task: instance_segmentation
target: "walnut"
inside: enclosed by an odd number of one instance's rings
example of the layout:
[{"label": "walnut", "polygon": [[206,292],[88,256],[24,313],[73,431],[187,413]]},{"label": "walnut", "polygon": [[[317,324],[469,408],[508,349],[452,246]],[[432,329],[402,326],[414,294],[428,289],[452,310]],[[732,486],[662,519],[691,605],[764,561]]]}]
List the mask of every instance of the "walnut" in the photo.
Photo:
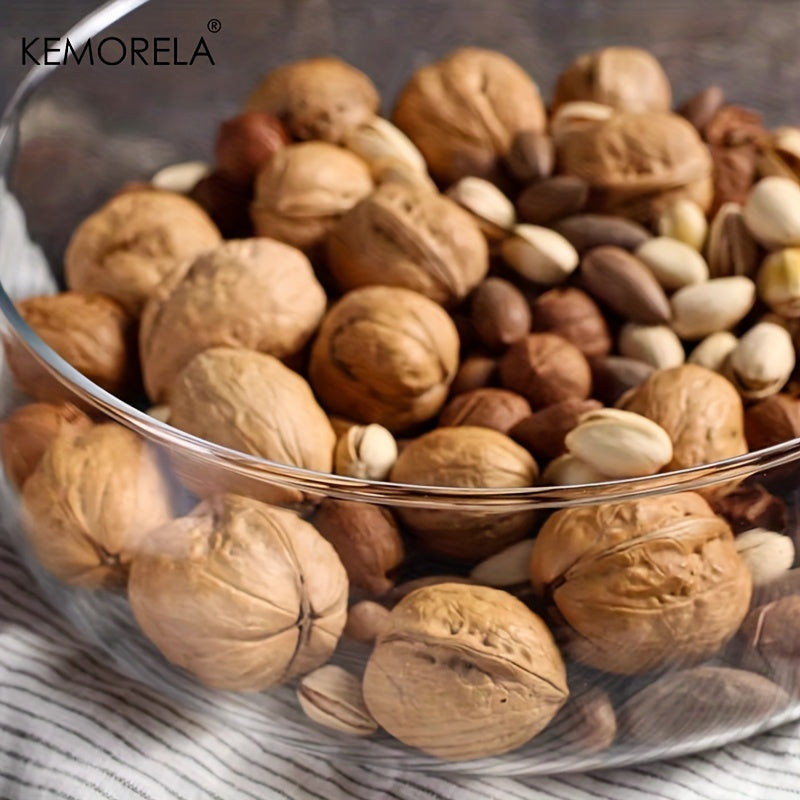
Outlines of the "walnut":
[{"label": "walnut", "polygon": [[227,242],[197,258],[182,279],[166,297],[154,296],[145,308],[140,327],[140,351],[145,387],[152,402],[166,402],[169,388],[178,373],[194,355],[209,347],[217,346],[240,347],[267,353],[282,358],[295,354],[304,346],[321,320],[326,304],[326,295],[315,276],[310,262],[299,250],[265,237]]},{"label": "walnut", "polygon": [[[539,468],[528,452],[505,435],[492,429],[472,426],[438,428],[410,442],[400,454],[390,476],[392,482],[450,487],[503,488],[528,487],[535,484]],[[398,513],[427,551],[461,560],[480,560],[531,533],[536,512],[480,512],[398,507]]]},{"label": "walnut", "polygon": [[134,433],[115,423],[104,423],[83,430],[67,429],[54,438],[22,489],[23,524],[35,554],[45,568],[64,582],[95,588],[123,585],[127,577],[128,563],[148,531],[168,521],[172,515],[169,486],[160,470],[155,452]]},{"label": "walnut", "polygon": [[130,313],[138,315],[147,299],[164,280],[185,269],[196,255],[219,244],[221,237],[218,229],[197,203],[177,193],[146,189],[130,191],[115,196],[81,223],[71,237],[65,253],[65,275],[68,286],[74,290],[102,292],[116,300]]},{"label": "walnut", "polygon": [[183,667],[211,688],[257,692],[305,673],[324,663],[334,651],[346,619],[347,585],[346,573],[332,547],[306,522],[293,513],[238,495],[220,495],[200,504],[193,512],[151,532],[131,566],[128,592],[132,611],[139,625],[169,661]]},{"label": "walnut", "polygon": [[[242,349],[215,347],[196,355],[177,376],[173,385],[170,401],[170,424],[189,433],[220,445],[285,464],[325,472],[332,470],[335,435],[326,415],[317,403],[309,386],[303,378],[270,355]],[[190,462],[178,467],[183,482],[201,497],[228,488],[257,494],[259,498],[279,502],[297,499],[297,493],[262,481],[253,481],[253,485],[240,483],[224,472]]]},{"label": "walnut", "polygon": [[345,215],[333,230],[327,242],[328,266],[339,287],[346,291],[357,287],[375,284],[401,286],[418,291],[438,302],[451,305],[464,298],[483,278],[488,270],[489,260],[486,240],[472,215],[447,197],[432,191],[389,181],[382,185]]},{"label": "walnut", "polygon": [[546,625],[520,601],[501,590],[463,584],[445,583],[416,590],[398,603],[382,624],[364,675],[363,692],[369,711],[388,732],[406,744],[447,760],[475,758],[509,752],[529,740],[545,727],[568,698],[565,667]]},{"label": "walnut", "polygon": [[313,141],[287,146],[276,153],[256,175],[251,214],[256,235],[275,238],[311,253],[318,248],[342,216],[373,190],[373,183],[369,169],[365,162],[347,150],[325,142]]},{"label": "walnut", "polygon": [[621,112],[606,120],[579,128],[559,140],[558,157],[563,173],[586,179],[592,187],[589,204],[591,210],[624,216],[644,222],[654,221],[660,212],[680,199],[691,199],[705,211],[709,210],[713,194],[711,156],[697,132],[689,122],[676,114],[655,111],[639,113]]},{"label": "walnut", "polygon": [[744,435],[744,413],[740,395],[731,383],[715,372],[695,364],[686,364],[674,368],[657,371],[622,399],[618,407],[638,413],[654,421],[667,431],[673,443],[673,458],[664,469],[675,470],[705,464],[744,454],[748,451]]},{"label": "walnut", "polygon": [[377,89],[366,74],[337,58],[325,57],[297,61],[277,68],[264,77],[248,98],[247,111],[267,111],[283,121],[292,135],[300,140],[317,139],[340,144],[348,134],[373,118],[378,111],[380,99]]},{"label": "walnut", "polygon": [[392,119],[412,140],[424,155],[432,175],[447,185],[467,175],[491,177],[499,170],[500,162],[509,152],[515,136],[523,131],[543,132],[546,124],[545,113],[537,85],[521,67],[502,53],[478,48],[461,48],[443,59],[418,69],[399,95]]},{"label": "walnut", "polygon": [[[96,292],[67,291],[59,294],[33,297],[19,302],[16,307],[21,316],[40,338],[67,362],[87,378],[113,394],[124,396],[138,385],[135,350],[136,340],[135,320],[114,300]],[[19,387],[33,398],[44,401],[73,400],[74,394],[47,371],[45,367],[30,353],[16,342],[8,341],[6,348],[10,368]]]},{"label": "walnut", "polygon": [[393,432],[402,431],[434,416],[442,406],[458,366],[459,340],[454,323],[441,307],[421,294],[403,288],[374,286],[353,290],[347,294],[327,312],[312,350],[309,371],[310,381],[322,403],[330,413],[341,414],[362,423],[377,422]]},{"label": "walnut", "polygon": [[699,495],[687,492],[626,502],[577,507],[555,512],[540,530],[531,555],[531,573],[534,590],[552,606],[567,654],[595,668],[621,674],[634,674],[673,664],[698,662],[714,654],[734,634],[747,612],[752,589],[749,571],[737,553],[730,528]]},{"label": "walnut", "polygon": [[559,77],[554,93],[553,110],[569,101],[589,101],[604,104],[622,111],[638,112],[651,111],[670,111],[672,96],[669,80],[657,59],[648,51],[634,47],[608,47],[578,56]]}]

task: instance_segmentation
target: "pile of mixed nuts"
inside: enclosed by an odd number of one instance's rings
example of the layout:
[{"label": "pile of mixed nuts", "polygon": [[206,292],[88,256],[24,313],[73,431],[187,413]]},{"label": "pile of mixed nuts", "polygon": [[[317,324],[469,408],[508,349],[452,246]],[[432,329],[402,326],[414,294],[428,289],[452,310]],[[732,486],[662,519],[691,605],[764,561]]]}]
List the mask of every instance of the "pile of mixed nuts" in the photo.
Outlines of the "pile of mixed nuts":
[{"label": "pile of mixed nuts", "polygon": [[[800,128],[765,129],[757,112],[736,105],[711,86],[674,111],[671,86],[658,61],[638,48],[613,47],[576,57],[559,78],[548,108],[531,76],[502,53],[466,47],[415,71],[396,100],[390,120],[379,115],[380,97],[369,76],[333,57],[282,65],[258,83],[241,114],[220,124],[212,164],[173,164],[145,183],[128,184],[76,228],[63,259],[68,292],[19,301],[19,314],[46,343],[96,384],[185,431],[226,447],[289,465],[368,480],[435,486],[497,488],[598,483],[714,463],[800,435],[800,390],[794,380],[800,328]],[[5,473],[21,494],[25,529],[38,560],[57,578],[87,588],[126,589],[135,620],[166,657],[211,687],[254,692],[297,678],[299,705],[320,724],[360,736],[384,729],[402,742],[442,758],[463,759],[510,752],[559,719],[574,721],[564,746],[597,751],[618,742],[657,743],[764,720],[800,691],[800,572],[794,570],[796,518],[791,467],[705,489],[542,512],[396,507],[316,497],[284,486],[237,477],[184,454],[162,454],[122,425],[98,419],[14,340],[5,349],[18,386],[33,398],[2,424]],[[328,662],[343,635],[368,647],[362,676]],[[606,675],[638,676],[629,690],[604,691]]]}]

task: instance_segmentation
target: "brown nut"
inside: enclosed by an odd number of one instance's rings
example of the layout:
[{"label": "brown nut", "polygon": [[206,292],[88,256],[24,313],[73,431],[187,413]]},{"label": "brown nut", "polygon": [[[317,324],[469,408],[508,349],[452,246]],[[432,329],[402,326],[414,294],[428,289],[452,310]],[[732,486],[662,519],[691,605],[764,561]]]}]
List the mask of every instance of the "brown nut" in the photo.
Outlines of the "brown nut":
[{"label": "brown nut", "polygon": [[258,172],[255,181],[251,215],[256,235],[274,238],[309,252],[320,246],[342,216],[373,190],[373,183],[369,169],[364,161],[347,150],[322,141],[312,141],[287,146],[276,153]]},{"label": "brown nut", "polygon": [[131,565],[128,592],[131,608],[140,627],[169,661],[187,670],[207,686],[224,690],[259,691],[321,666],[334,651],[346,619],[347,576],[333,548],[309,524],[291,512],[235,495],[220,495],[198,505],[191,513],[151,532]]},{"label": "brown nut", "polygon": [[379,724],[402,742],[444,759],[454,760],[494,755],[517,748],[545,727],[569,696],[564,665],[545,623],[517,599],[498,589],[460,584],[443,584],[415,591],[395,606],[381,631],[366,668],[363,685],[365,703]]},{"label": "brown nut", "polygon": [[769,397],[747,408],[744,423],[745,437],[751,450],[758,450],[778,444],[800,436],[800,399],[792,395],[781,393]]},{"label": "brown nut", "polygon": [[716,513],[726,519],[735,534],[758,527],[774,531],[784,531],[788,523],[788,510],[785,502],[779,497],[771,493],[758,483],[737,483],[727,482],[719,486],[704,489],[704,496]]},{"label": "brown nut", "polygon": [[338,285],[343,291],[374,284],[405,287],[419,292],[442,304],[453,304],[463,298],[485,277],[489,264],[486,240],[472,215],[450,199],[435,192],[390,181],[382,185],[348,212],[332,230],[327,242],[328,266]]},{"label": "brown nut", "polygon": [[539,225],[548,225],[558,220],[579,213],[584,206],[589,196],[589,184],[581,178],[567,175],[559,175],[534,182],[524,189],[517,199],[516,206],[520,218],[523,222]]},{"label": "brown nut", "polygon": [[648,51],[633,47],[608,47],[578,56],[558,78],[553,101],[553,109],[569,101],[590,101],[605,104],[624,111],[667,111],[671,108],[672,96],[669,80],[657,59]]},{"label": "brown nut", "polygon": [[462,361],[450,388],[451,395],[455,395],[475,389],[491,385],[496,382],[497,372],[497,360],[489,356],[476,355],[469,356]]},{"label": "brown nut", "polygon": [[6,474],[14,488],[21,489],[28,477],[36,468],[51,442],[58,437],[70,433],[82,433],[92,425],[90,418],[71,403],[66,402],[61,404],[41,403],[33,403],[20,407],[0,424],[0,454]]},{"label": "brown nut", "polygon": [[[113,394],[124,396],[138,384],[135,349],[136,339],[135,321],[119,303],[100,293],[68,291],[60,294],[30,298],[17,303],[17,309],[22,317],[40,338],[67,362],[87,378]],[[19,387],[34,398],[42,401],[72,399],[75,395],[46,371],[33,355],[16,342],[8,341],[6,350],[10,368]]]},{"label": "brown nut", "polygon": [[344,566],[351,587],[373,597],[381,596],[393,587],[394,581],[386,575],[403,563],[405,555],[403,543],[397,525],[391,512],[387,508],[361,502],[326,499],[321,503],[312,520],[312,524],[335,549]]},{"label": "brown nut", "polygon": [[553,229],[566,238],[581,255],[595,247],[606,245],[610,245],[633,251],[651,238],[652,234],[644,227],[635,221],[619,216],[600,214],[577,214],[557,221],[552,225]]},{"label": "brown nut", "polygon": [[85,428],[81,431],[67,430],[54,438],[22,488],[23,524],[35,554],[45,569],[64,582],[94,588],[124,586],[130,561],[140,547],[143,536],[150,530],[167,522],[172,516],[169,487],[160,470],[155,452],[142,440],[128,429],[112,422]]},{"label": "brown nut", "polygon": [[549,177],[553,173],[555,158],[555,150],[553,141],[546,133],[536,130],[522,130],[513,137],[510,148],[505,157],[505,164],[514,177],[521,183],[528,183]]},{"label": "brown nut", "polygon": [[613,344],[606,320],[599,308],[589,295],[575,287],[549,289],[538,297],[531,306],[533,331],[554,333],[571,342],[587,357],[604,356],[610,352]]},{"label": "brown nut", "polygon": [[292,135],[300,140],[317,139],[340,144],[346,135],[371,119],[378,111],[380,100],[377,90],[368,76],[354,67],[337,58],[325,57],[302,60],[281,66],[267,74],[249,96],[246,106],[248,111],[266,111],[282,120]]},{"label": "brown nut", "polygon": [[649,418],[666,430],[673,442],[673,458],[665,469],[674,470],[710,463],[743,454],[748,450],[744,435],[744,416],[741,398],[733,385],[715,372],[694,364],[685,364],[680,366],[655,372],[622,401],[621,407]]},{"label": "brown nut", "polygon": [[628,391],[640,385],[655,372],[655,368],[650,364],[634,359],[621,356],[608,356],[589,359],[592,376],[592,396],[606,405],[613,406],[625,396]]},{"label": "brown nut", "polygon": [[383,604],[370,600],[362,600],[355,603],[349,608],[346,622],[343,633],[356,641],[372,645],[389,617],[389,611]]},{"label": "brown nut", "polygon": [[[492,429],[470,426],[438,428],[411,441],[401,453],[391,474],[391,482],[451,487],[504,488],[533,486],[538,474],[537,465],[528,452],[505,435]],[[399,516],[417,536],[425,550],[461,560],[480,560],[529,534],[536,512],[490,513],[417,508],[398,508]]]},{"label": "brown nut", "polygon": [[505,433],[531,414],[531,407],[525,398],[518,394],[504,389],[486,387],[472,390],[457,395],[445,406],[439,418],[439,426],[476,426],[489,428]]},{"label": "brown nut", "polygon": [[309,373],[311,383],[328,412],[342,414],[363,423],[376,422],[394,432],[403,431],[435,415],[443,404],[458,365],[459,341],[453,321],[441,307],[423,295],[403,288],[374,286],[354,290],[343,297],[326,314],[312,349]]},{"label": "brown nut", "polygon": [[702,135],[707,125],[722,106],[725,100],[722,88],[715,85],[711,85],[693,95],[678,109],[678,113],[685,117]]},{"label": "brown nut", "polygon": [[222,121],[217,134],[214,151],[217,170],[236,184],[249,187],[260,169],[277,151],[289,143],[290,139],[282,123],[273,115],[260,111],[250,111]]},{"label": "brown nut", "polygon": [[225,239],[249,237],[253,235],[253,226],[250,216],[250,204],[252,200],[252,185],[244,186],[234,182],[218,171],[213,171],[197,182],[189,193],[189,197],[201,207],[210,217]]},{"label": "brown nut", "polygon": [[591,393],[591,370],[583,353],[565,338],[552,333],[533,333],[511,346],[500,360],[499,365],[500,376],[503,386],[524,396],[534,409],[540,409],[570,398],[586,399]]},{"label": "brown nut", "polygon": [[470,317],[473,326],[482,343],[489,348],[498,348],[507,346],[523,338],[531,330],[531,309],[523,293],[513,284],[501,278],[489,277],[482,281],[471,295]]},{"label": "brown nut", "polygon": [[240,347],[284,358],[297,353],[311,337],[325,311],[326,295],[316,278],[310,262],[298,249],[263,237],[226,242],[197,258],[178,284],[165,296],[155,295],[144,309],[140,329],[140,354],[146,391],[153,402],[165,402],[176,375],[197,353],[214,346]]},{"label": "brown nut", "polygon": [[502,53],[476,48],[461,48],[441,60],[418,69],[401,92],[394,109],[393,120],[414,142],[426,158],[431,174],[447,185],[468,174],[491,178],[498,170],[498,161],[508,153],[515,136],[522,131],[542,132],[545,127],[545,112],[537,86],[521,67]]},{"label": "brown nut", "polygon": [[618,729],[616,713],[608,693],[598,687],[591,687],[576,696],[572,694],[553,722],[548,732],[558,743],[559,748],[567,747],[585,753],[597,753],[611,746],[616,738]]},{"label": "brown nut", "polygon": [[555,512],[539,531],[530,560],[533,589],[553,606],[561,625],[566,652],[580,662],[614,673],[635,674],[671,664],[697,662],[715,653],[736,630],[747,612],[752,588],[750,574],[736,552],[730,527],[696,493],[681,493],[632,501],[567,509]]},{"label": "brown nut", "polygon": [[147,300],[165,279],[172,279],[186,269],[189,261],[199,254],[218,245],[221,240],[220,232],[209,217],[197,203],[177,193],[147,189],[126,192],[115,196],[81,223],[72,235],[64,256],[66,282],[70,289],[87,292],[101,292],[116,300],[131,314],[138,315]]}]

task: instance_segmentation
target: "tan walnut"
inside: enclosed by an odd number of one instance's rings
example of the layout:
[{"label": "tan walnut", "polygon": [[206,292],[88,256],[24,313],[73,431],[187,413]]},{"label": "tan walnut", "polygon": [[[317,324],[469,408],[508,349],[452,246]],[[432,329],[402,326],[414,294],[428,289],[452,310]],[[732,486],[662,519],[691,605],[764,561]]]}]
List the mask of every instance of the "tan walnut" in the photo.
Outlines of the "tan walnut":
[{"label": "tan walnut", "polygon": [[354,290],[348,293],[327,312],[312,348],[309,370],[310,381],[322,403],[330,413],[339,414],[363,423],[377,422],[393,432],[402,431],[434,416],[442,406],[458,366],[459,338],[453,321],[441,307],[423,295],[404,288],[373,286]]},{"label": "tan walnut", "polygon": [[382,625],[364,675],[363,692],[368,709],[382,727],[404,743],[444,759],[457,760],[495,755],[515,749],[543,730],[564,703],[569,695],[563,661],[546,625],[520,601],[505,592],[487,587],[445,583],[416,590],[399,602]]},{"label": "tan walnut", "polygon": [[412,140],[423,154],[434,177],[447,185],[467,175],[493,177],[501,159],[508,154],[515,136],[522,131],[543,131],[546,123],[545,112],[538,88],[528,74],[516,63],[501,53],[478,48],[461,48],[436,62],[418,69],[401,92],[394,109],[393,120]]},{"label": "tan walnut", "polygon": [[147,300],[164,280],[169,280],[186,269],[189,261],[199,254],[218,245],[221,240],[219,230],[198,204],[177,193],[147,189],[138,189],[118,194],[82,222],[72,235],[65,254],[65,273],[67,285],[73,290],[102,292],[116,300],[130,313],[138,315]]},{"label": "tan walnut", "polygon": [[688,492],[633,501],[565,509],[554,513],[540,530],[531,555],[531,574],[534,590],[550,605],[567,653],[580,662],[612,673],[636,674],[668,665],[699,662],[712,655],[733,635],[746,615],[752,590],[750,573],[736,551],[731,529],[698,494]]},{"label": "tan walnut", "polygon": [[240,347],[266,353],[282,358],[293,355],[304,346],[321,320],[326,304],[326,296],[306,256],[294,248],[266,237],[228,241],[197,258],[181,281],[165,297],[153,296],[144,310],[140,329],[140,355],[146,391],[153,402],[166,402],[170,387],[178,373],[198,352],[213,346]]},{"label": "tan walnut", "polygon": [[318,667],[327,660],[335,648],[346,620],[347,576],[334,550],[309,524],[293,513],[238,495],[220,495],[200,504],[190,513],[150,533],[131,567],[128,589],[131,608],[138,624],[169,661],[186,669],[206,685],[225,690],[260,691]]},{"label": "tan walnut", "polygon": [[442,304],[451,305],[461,300],[484,278],[489,266],[488,249],[485,238],[473,216],[443,194],[390,181],[382,185],[345,215],[333,230],[327,241],[328,266],[338,285],[344,291],[372,284],[399,286],[415,290]]},{"label": "tan walnut", "polygon": [[148,531],[168,521],[172,516],[169,487],[160,469],[155,452],[134,433],[116,423],[104,423],[81,431],[67,430],[53,439],[36,468],[25,482],[22,492],[23,524],[35,554],[44,568],[64,582],[92,588],[124,585],[130,561]]},{"label": "tan walnut", "polygon": [[[438,428],[413,440],[401,452],[390,477],[393,482],[449,487],[500,488],[528,487],[534,485],[538,476],[538,466],[528,452],[504,434],[489,428],[469,426]],[[409,507],[398,509],[398,513],[427,551],[462,560],[479,560],[499,551],[531,532],[536,512],[477,512]]]}]

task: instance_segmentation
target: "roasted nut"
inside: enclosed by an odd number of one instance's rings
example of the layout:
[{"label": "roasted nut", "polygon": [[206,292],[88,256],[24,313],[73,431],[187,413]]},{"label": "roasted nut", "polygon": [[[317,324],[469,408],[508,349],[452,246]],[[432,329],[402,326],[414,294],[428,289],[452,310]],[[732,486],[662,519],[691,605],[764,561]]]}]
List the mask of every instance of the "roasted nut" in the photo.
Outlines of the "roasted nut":
[{"label": "roasted nut", "polygon": [[747,408],[745,415],[745,435],[751,450],[758,450],[782,443],[800,436],[800,399],[788,394],[775,394]]},{"label": "roasted nut", "polygon": [[227,690],[260,691],[318,667],[331,656],[346,620],[347,578],[334,549],[309,524],[291,512],[236,495],[220,495],[197,506],[191,513],[151,532],[131,565],[128,589],[130,605],[138,625],[169,661],[187,670],[209,687]]},{"label": "roasted nut", "polygon": [[22,406],[0,423],[0,454],[5,472],[12,485],[19,490],[38,465],[51,442],[58,437],[70,433],[79,434],[87,430],[91,425],[89,417],[71,403],[65,402],[60,404],[42,403],[34,403]]},{"label": "roasted nut", "polygon": [[740,392],[744,398],[749,400],[760,399],[776,393],[785,385],[794,369],[795,363],[795,352],[790,334],[781,326],[768,322],[761,322],[754,326],[740,338],[735,349],[731,352],[724,369],[724,373]]},{"label": "roasted nut", "polygon": [[378,725],[368,711],[364,702],[360,679],[339,666],[332,664],[327,664],[307,674],[298,682],[297,695],[300,706],[309,718],[318,723],[343,733],[359,736],[367,736],[377,731]]},{"label": "roasted nut", "polygon": [[586,358],[577,347],[561,336],[549,333],[533,333],[510,346],[499,362],[499,372],[503,386],[524,396],[534,409],[539,409],[572,398],[585,399],[591,394],[591,372]]},{"label": "roasted nut", "polygon": [[484,277],[488,269],[488,250],[486,241],[472,215],[448,198],[430,191],[396,183],[385,183],[349,211],[332,230],[327,243],[328,266],[338,285],[343,291],[375,284],[403,287],[417,291],[440,303],[451,305],[464,298]]},{"label": "roasted nut", "polygon": [[116,300],[131,314],[138,315],[146,301],[164,280],[173,278],[187,268],[190,260],[201,253],[218,245],[221,240],[219,230],[198,204],[177,193],[147,189],[116,195],[81,223],[72,235],[64,256],[66,282],[70,289],[86,292],[101,292]]},{"label": "roasted nut", "polygon": [[774,249],[800,245],[800,186],[793,180],[781,177],[766,177],[759,181],[748,195],[743,211],[744,221],[752,235],[762,244],[769,249]]},{"label": "roasted nut", "polygon": [[[381,726],[404,743],[449,760],[473,758],[508,752],[529,740],[547,725],[569,695],[563,662],[546,626],[532,611],[510,595],[497,589],[459,584],[443,584],[416,591],[395,606],[376,643],[365,672],[363,687],[367,707]],[[445,691],[449,702],[440,702]]]},{"label": "roasted nut", "polygon": [[738,553],[750,571],[754,585],[766,584],[778,578],[792,567],[795,557],[795,549],[792,539],[782,534],[773,531],[756,528],[740,533],[735,540],[735,545]]},{"label": "roasted nut", "polygon": [[520,216],[524,222],[536,225],[546,225],[577,213],[583,209],[589,194],[589,185],[581,178],[565,175],[560,175],[532,183],[518,196],[516,206]]},{"label": "roasted nut", "polygon": [[673,459],[665,466],[670,471],[713,462],[747,453],[743,429],[743,411],[741,398],[731,383],[717,373],[693,364],[686,364],[675,368],[655,372],[625,398],[622,407],[626,410],[641,414],[659,424],[669,435],[673,444]]},{"label": "roasted nut", "polygon": [[608,47],[603,49],[583,54],[576,58],[559,77],[556,87],[553,102],[555,108],[566,102],[578,100],[588,100],[609,105],[619,110],[632,111],[666,111],[670,109],[672,99],[670,83],[660,64],[652,54],[643,49],[632,47]]},{"label": "roasted nut", "polygon": [[458,364],[459,342],[454,323],[441,307],[421,294],[403,288],[374,286],[355,290],[347,294],[327,312],[312,350],[309,373],[311,383],[328,412],[345,414],[362,423],[376,422],[396,433],[434,416],[444,403]]},{"label": "roasted nut", "polygon": [[786,248],[770,254],[764,261],[757,274],[757,283],[759,296],[776,314],[792,319],[800,318],[800,248]]},{"label": "roasted nut", "polygon": [[370,166],[374,181],[380,182],[387,164],[391,163],[404,166],[411,173],[418,173],[423,181],[427,176],[427,166],[422,155],[413,143],[400,129],[384,118],[376,116],[346,135],[343,142],[346,147],[361,158]]},{"label": "roasted nut", "polygon": [[497,368],[497,363],[495,359],[488,356],[477,355],[465,358],[461,363],[450,387],[451,395],[455,395],[492,384],[496,378]]},{"label": "roasted nut", "polygon": [[501,250],[504,261],[516,272],[528,280],[547,285],[559,284],[565,281],[578,265],[579,259],[577,252],[562,235],[548,228],[526,224],[521,224],[514,227],[513,234],[502,242]]},{"label": "roasted nut", "polygon": [[[217,171],[213,171],[196,183],[189,193],[189,197],[207,213],[225,239],[246,238],[253,235],[253,226],[250,216],[250,206],[252,198],[252,186],[239,185]],[[169,283],[174,280],[176,276],[169,279]]]},{"label": "roasted nut", "polygon": [[163,402],[168,398],[170,385],[178,373],[197,353],[214,346],[241,347],[285,358],[299,351],[311,337],[325,311],[326,297],[307,258],[297,249],[265,237],[226,242],[198,257],[180,281],[164,296],[154,295],[143,312],[140,329],[140,354],[145,387],[152,402]]},{"label": "roasted nut", "polygon": [[731,328],[743,319],[755,304],[755,285],[751,279],[743,276],[733,276],[722,278],[716,278],[702,283],[690,285],[678,290],[670,299],[672,314],[671,326],[682,339],[694,340],[703,338],[711,334]]},{"label": "roasted nut", "polygon": [[320,505],[312,520],[315,527],[334,547],[345,568],[351,587],[375,597],[385,594],[395,583],[387,574],[403,563],[405,555],[403,543],[396,523],[392,514],[388,509],[362,502],[325,499]]},{"label": "roasted nut", "polygon": [[471,300],[470,317],[473,326],[482,343],[491,349],[507,346],[524,337],[531,329],[531,309],[526,298],[517,287],[502,278],[490,277],[481,282],[473,293]]},{"label": "roasted nut", "polygon": [[678,289],[691,284],[703,283],[709,276],[709,268],[704,258],[693,247],[678,240],[662,236],[658,236],[646,241],[635,250],[635,255],[648,267],[662,287],[667,290]]},{"label": "roasted nut", "polygon": [[[32,297],[17,304],[17,310],[25,321],[43,341],[72,366],[87,378],[113,394],[124,396],[136,388],[138,382],[135,351],[136,336],[135,321],[120,304],[105,295],[95,292],[67,291],[56,295]],[[14,340],[7,340],[6,350],[9,366],[20,389],[36,399],[57,401],[74,399],[73,393],[53,377],[35,357]]]},{"label": "roasted nut", "polygon": [[587,357],[608,355],[612,347],[612,341],[607,322],[599,308],[589,295],[577,288],[576,287],[554,288],[543,293],[531,305],[533,332],[546,332],[556,334],[571,342]]},{"label": "roasted nut", "polygon": [[423,67],[415,72],[400,94],[394,110],[393,120],[412,140],[424,155],[432,174],[444,184],[449,184],[466,175],[492,177],[498,169],[498,160],[508,153],[515,136],[522,131],[544,131],[546,121],[544,108],[536,84],[515,62],[500,53],[477,48],[463,48],[453,52],[441,60]]},{"label": "roasted nut", "polygon": [[769,492],[760,483],[750,482],[729,482],[704,490],[704,496],[717,514],[725,518],[735,534],[757,527],[765,527],[770,530],[781,531],[786,529],[788,522],[788,510],[784,501]]},{"label": "roasted nut", "polygon": [[674,331],[666,325],[643,325],[636,323],[627,323],[620,330],[618,340],[618,348],[621,355],[650,364],[656,369],[663,369],[678,366],[685,362],[685,355],[683,346]]},{"label": "roasted nut", "polygon": [[590,399],[569,398],[561,402],[549,406],[534,413],[518,422],[509,432],[510,436],[529,450],[537,457],[542,457],[546,460],[561,455],[567,451],[564,442],[565,435],[577,425],[579,417],[585,413],[602,407],[598,401]]},{"label": "roasted nut", "polygon": [[169,487],[160,470],[155,452],[132,432],[113,422],[75,430],[64,430],[52,440],[22,489],[23,525],[36,557],[47,570],[64,582],[91,588],[124,586],[131,558],[138,552],[144,535],[150,530],[167,522],[172,516]]},{"label": "roasted nut", "polygon": [[501,240],[516,223],[516,212],[513,204],[500,189],[486,179],[467,176],[454,183],[447,191],[447,196],[471,213],[476,219],[481,229],[487,237]]},{"label": "roasted nut", "polygon": [[380,100],[377,90],[367,75],[337,58],[327,57],[302,60],[279,67],[266,75],[250,95],[247,102],[247,111],[264,111],[274,115],[283,121],[292,135],[298,139],[321,139],[328,142],[339,143],[351,132],[372,119],[378,110]]},{"label": "roasted nut", "polygon": [[246,186],[251,186],[256,175],[260,169],[276,152],[289,143],[290,139],[282,123],[273,115],[260,111],[249,111],[226,120],[220,124],[215,143],[215,163],[218,171],[234,182]]},{"label": "roasted nut", "polygon": [[545,469],[542,475],[542,482],[546,485],[567,486],[600,483],[608,480],[608,476],[599,472],[593,467],[570,453],[566,453],[551,461]]},{"label": "roasted nut", "polygon": [[354,604],[349,608],[343,633],[354,640],[367,644],[372,644],[379,634],[389,615],[389,609],[377,602],[369,600],[363,600]]},{"label": "roasted nut", "polygon": [[736,336],[728,331],[720,331],[711,334],[706,337],[693,349],[688,358],[688,362],[722,373],[730,354],[737,348],[738,340]]},{"label": "roasted nut", "polygon": [[209,165],[202,161],[188,161],[168,165],[158,170],[150,179],[150,184],[153,188],[188,195],[197,183],[208,175],[210,171]]},{"label": "roasted nut", "polygon": [[579,214],[554,222],[553,228],[568,240],[581,255],[595,247],[607,245],[616,246],[631,252],[652,236],[650,232],[640,224],[619,216],[596,214]]},{"label": "roasted nut", "polygon": [[708,225],[704,211],[693,200],[681,199],[664,209],[657,220],[657,230],[660,236],[674,239],[688,245],[701,253],[708,233]]},{"label": "roasted nut", "polygon": [[471,570],[470,576],[476,584],[498,588],[509,587],[528,582],[530,577],[529,571],[530,556],[533,545],[533,539],[525,539],[510,546],[479,563]]},{"label": "roasted nut", "polygon": [[730,528],[699,495],[687,492],[620,503],[583,506],[557,511],[545,522],[535,541],[531,559],[533,589],[555,607],[566,653],[580,662],[612,673],[635,674],[672,664],[698,662],[714,654],[736,631],[747,612],[751,593],[751,576],[736,552]]},{"label": "roasted nut", "polygon": [[342,216],[373,190],[373,182],[365,162],[347,150],[322,141],[312,141],[287,146],[278,151],[261,169],[256,176],[251,214],[256,235],[274,238],[309,252],[320,246]]},{"label": "roasted nut", "polygon": [[725,101],[723,90],[719,86],[711,85],[693,95],[677,110],[684,117],[702,134],[707,125],[723,105]]},{"label": "roasted nut", "polygon": [[464,392],[454,397],[444,408],[439,419],[439,426],[473,426],[486,427],[505,433],[531,414],[531,407],[525,398],[518,394],[504,389],[486,387]]},{"label": "roasted nut", "polygon": [[713,189],[714,199],[708,213],[712,215],[722,206],[731,202],[741,204],[745,202],[752,187],[757,178],[758,150],[751,144],[731,147],[711,145],[709,149],[713,164]]},{"label": "roasted nut", "polygon": [[[433,486],[495,488],[529,487],[536,482],[538,468],[530,454],[504,434],[488,428],[462,426],[436,429],[419,437],[408,444],[400,454],[391,475],[392,482]],[[417,536],[422,546],[431,552],[462,560],[478,560],[501,550],[507,545],[524,537],[530,532],[535,512],[490,513],[404,507],[397,510],[401,518]]]},{"label": "roasted nut", "polygon": [[592,377],[592,395],[606,405],[614,405],[630,390],[642,384],[656,370],[652,365],[638,360],[619,356],[610,356],[602,358],[593,358],[589,360]]},{"label": "roasted nut", "polygon": [[512,175],[521,183],[527,183],[549,177],[553,171],[555,159],[555,148],[552,140],[546,133],[536,130],[522,130],[513,137],[510,149],[505,158],[505,163]]},{"label": "roasted nut", "polygon": [[398,452],[396,440],[386,428],[373,423],[365,426],[352,425],[338,438],[334,456],[334,470],[336,474],[367,480],[382,480],[387,477],[396,460]]}]

